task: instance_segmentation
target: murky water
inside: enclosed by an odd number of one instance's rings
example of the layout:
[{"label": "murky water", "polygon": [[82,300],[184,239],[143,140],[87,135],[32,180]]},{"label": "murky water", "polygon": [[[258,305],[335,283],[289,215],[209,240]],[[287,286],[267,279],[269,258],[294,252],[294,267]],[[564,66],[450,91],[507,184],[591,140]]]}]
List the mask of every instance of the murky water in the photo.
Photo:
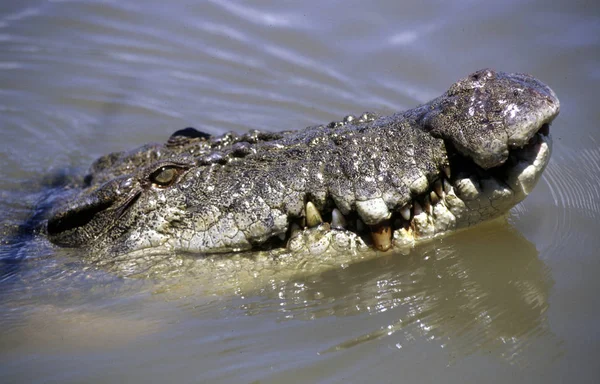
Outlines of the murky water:
[{"label": "murky water", "polygon": [[[309,3],[268,1],[32,1],[0,3],[0,208],[2,216],[0,259],[0,368],[3,382],[478,382],[596,382],[600,380],[599,284],[600,264],[600,117],[597,92],[600,87],[600,13],[595,2],[463,2],[327,1]],[[252,129],[296,129],[368,110],[385,114],[415,106],[442,93],[454,80],[482,67],[531,73],[551,86],[561,99],[562,112],[553,126],[554,150],[550,165],[533,194],[511,212],[510,217],[422,245],[408,255],[391,255],[317,273],[277,274],[252,279],[241,275],[222,285],[203,275],[159,279],[124,279],[80,263],[74,254],[51,247],[42,236],[27,231],[35,204],[46,196],[53,186],[85,170],[97,156],[167,138],[172,131],[191,125],[214,134]]]}]

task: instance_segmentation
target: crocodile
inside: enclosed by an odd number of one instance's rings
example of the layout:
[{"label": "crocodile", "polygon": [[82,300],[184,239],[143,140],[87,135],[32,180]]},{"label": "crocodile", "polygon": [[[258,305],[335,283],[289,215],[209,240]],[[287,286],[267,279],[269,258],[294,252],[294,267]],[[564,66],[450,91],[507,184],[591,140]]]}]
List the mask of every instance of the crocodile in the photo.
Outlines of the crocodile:
[{"label": "crocodile", "polygon": [[498,72],[484,68],[456,82],[442,95],[413,109],[385,116],[368,113],[300,130],[275,132],[255,130],[242,134],[231,132],[216,137],[193,127],[175,131],[165,144],[148,144],[132,151],[112,153],[96,160],[77,188],[70,188],[67,196],[54,208],[45,224],[45,230],[50,241],[58,246],[90,250],[105,257],[125,257],[153,250],[211,255],[230,255],[242,252],[282,251],[315,255],[369,249],[379,252],[412,247],[420,242],[502,216],[532,191],[549,160],[551,151],[550,124],[560,111],[559,100],[547,85],[527,74]]}]

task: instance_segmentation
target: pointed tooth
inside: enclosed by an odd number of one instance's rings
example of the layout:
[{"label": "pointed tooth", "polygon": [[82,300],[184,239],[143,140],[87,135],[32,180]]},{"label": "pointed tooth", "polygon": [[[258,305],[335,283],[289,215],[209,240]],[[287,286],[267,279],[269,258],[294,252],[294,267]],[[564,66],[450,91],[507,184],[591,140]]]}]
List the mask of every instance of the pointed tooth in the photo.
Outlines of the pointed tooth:
[{"label": "pointed tooth", "polygon": [[286,233],[284,232],[281,233],[276,236],[278,236],[280,240],[285,241],[286,237]]},{"label": "pointed tooth", "polygon": [[423,206],[424,206],[425,211],[430,215],[432,214],[432,208],[430,199],[428,195],[425,195],[424,202]]},{"label": "pointed tooth", "polygon": [[450,193],[451,192],[453,188],[449,181],[446,179],[444,179],[443,182],[443,187],[446,194]]},{"label": "pointed tooth", "polygon": [[403,218],[407,221],[409,221],[411,216],[410,209],[411,208],[410,204],[406,204],[400,209],[400,213]]},{"label": "pointed tooth", "polygon": [[297,235],[301,230],[300,226],[296,223],[292,223],[290,229],[290,238],[291,238]]},{"label": "pointed tooth", "polygon": [[392,229],[389,220],[384,221],[384,222],[371,226],[371,237],[375,248],[381,251],[386,251],[390,249],[392,245]]},{"label": "pointed tooth", "polygon": [[443,167],[443,171],[447,178],[451,178],[451,169],[449,165]]},{"label": "pointed tooth", "polygon": [[339,229],[343,229],[346,227],[347,223],[345,218],[341,212],[336,208],[332,210],[332,215],[331,226],[334,228]]},{"label": "pointed tooth", "polygon": [[318,210],[312,202],[307,202],[306,205],[306,224],[308,228],[317,226],[323,222],[322,218]]},{"label": "pointed tooth", "polygon": [[432,205],[436,205],[440,200],[439,196],[433,191],[431,191],[429,197]]},{"label": "pointed tooth", "polygon": [[444,199],[445,197],[442,181],[439,179],[434,182],[434,189],[435,193],[439,196],[440,199]]},{"label": "pointed tooth", "polygon": [[423,211],[421,206],[416,199],[413,205],[413,212],[414,216],[416,216],[422,213]]}]

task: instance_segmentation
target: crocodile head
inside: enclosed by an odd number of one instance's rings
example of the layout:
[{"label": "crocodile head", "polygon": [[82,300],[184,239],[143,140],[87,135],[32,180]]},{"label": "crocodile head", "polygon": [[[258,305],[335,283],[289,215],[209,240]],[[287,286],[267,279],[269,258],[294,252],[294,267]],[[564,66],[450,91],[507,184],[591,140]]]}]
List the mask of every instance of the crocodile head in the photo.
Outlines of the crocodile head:
[{"label": "crocodile head", "polygon": [[201,253],[205,254],[273,249],[301,252],[304,247],[312,253],[373,247],[380,250],[410,246],[416,242],[500,216],[528,195],[537,182],[550,157],[549,125],[559,112],[559,101],[551,89],[529,75],[503,73],[485,69],[455,83],[441,96],[412,110],[386,117],[378,117],[367,113],[359,117],[348,116],[342,121],[297,131],[274,133],[253,131],[241,136],[231,133],[216,138],[194,129],[178,130],[165,145],[149,145],[132,152],[107,155],[94,163],[84,185],[54,211],[47,223],[47,233],[53,243],[68,247],[82,247],[106,254],[127,254],[155,249]]}]

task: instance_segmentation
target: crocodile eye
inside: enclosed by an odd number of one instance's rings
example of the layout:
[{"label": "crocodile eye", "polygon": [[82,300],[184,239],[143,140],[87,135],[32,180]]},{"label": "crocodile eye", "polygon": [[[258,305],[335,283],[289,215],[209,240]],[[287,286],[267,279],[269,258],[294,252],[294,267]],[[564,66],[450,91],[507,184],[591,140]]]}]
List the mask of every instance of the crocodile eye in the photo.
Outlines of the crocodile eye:
[{"label": "crocodile eye", "polygon": [[157,187],[164,188],[168,187],[174,183],[181,170],[181,169],[176,167],[170,166],[163,166],[158,169],[151,174],[149,178],[152,183]]}]

